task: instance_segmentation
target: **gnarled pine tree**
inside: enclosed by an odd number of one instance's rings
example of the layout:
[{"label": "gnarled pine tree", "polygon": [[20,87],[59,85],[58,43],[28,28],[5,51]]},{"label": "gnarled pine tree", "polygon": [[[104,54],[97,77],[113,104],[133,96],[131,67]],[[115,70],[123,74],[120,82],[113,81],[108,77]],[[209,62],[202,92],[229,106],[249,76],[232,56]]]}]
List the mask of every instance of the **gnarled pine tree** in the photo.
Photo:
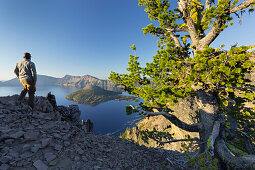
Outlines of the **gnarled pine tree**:
[{"label": "gnarled pine tree", "polygon": [[[213,48],[209,46],[225,28],[232,25],[232,16],[240,17],[244,11],[250,12],[253,11],[255,0],[249,0],[244,1],[236,0],[205,0],[204,4],[199,0],[178,0],[178,5],[176,9],[171,10],[169,1],[165,0],[139,0],[139,5],[144,6],[149,18],[152,20],[158,21],[158,25],[151,24],[143,28],[144,34],[151,33],[159,38],[158,45],[159,49],[153,59],[152,63],[147,63],[144,68],[140,67],[138,60],[139,57],[130,55],[128,74],[119,74],[112,71],[109,78],[119,85],[121,85],[131,94],[144,99],[141,112],[144,116],[151,116],[162,115],[178,127],[190,132],[199,132],[200,152],[218,158],[224,167],[245,168],[251,168],[255,166],[254,143],[254,133],[255,115],[253,109],[245,107],[245,102],[250,102],[254,100],[253,88],[248,79],[246,79],[245,74],[250,73],[254,66],[253,62],[251,62],[252,53],[248,51],[255,47],[252,46],[231,47],[229,51]],[[199,109],[198,116],[200,122],[191,125],[181,121],[169,111],[169,105],[174,105],[179,99],[188,96],[195,96]],[[247,151],[250,155],[237,156],[230,148],[228,143],[235,143],[230,141],[241,137],[245,138]],[[152,108],[156,108],[159,112],[152,112]],[[136,50],[135,46],[132,46],[132,50]]]}]

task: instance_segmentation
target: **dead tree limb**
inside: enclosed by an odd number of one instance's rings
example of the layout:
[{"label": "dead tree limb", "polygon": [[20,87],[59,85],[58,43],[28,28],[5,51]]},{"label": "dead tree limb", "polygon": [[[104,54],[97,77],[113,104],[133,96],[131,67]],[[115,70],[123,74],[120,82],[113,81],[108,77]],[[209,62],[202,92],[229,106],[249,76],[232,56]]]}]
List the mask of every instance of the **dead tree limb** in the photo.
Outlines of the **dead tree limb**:
[{"label": "dead tree limb", "polygon": [[230,13],[234,13],[245,9],[249,7],[253,2],[254,4],[254,0],[247,0],[249,1],[245,1],[236,7],[235,7],[231,9],[230,8]]},{"label": "dead tree limb", "polygon": [[199,139],[198,138],[186,139],[175,139],[167,141],[162,141],[155,139],[157,138],[152,137],[153,141],[154,139],[155,141],[160,143],[161,144],[171,143],[175,142],[188,141],[198,141]]},{"label": "dead tree limb", "polygon": [[178,119],[175,115],[165,112],[154,112],[156,113],[150,112],[143,112],[143,115],[147,116],[145,117],[152,116],[156,116],[161,115],[165,117],[167,119],[172,123],[178,127],[186,131],[191,132],[199,132],[199,125],[201,124],[197,123],[193,124],[190,125]]},{"label": "dead tree limb", "polygon": [[209,144],[208,142],[209,145],[207,149],[208,149],[207,152],[212,156],[214,156],[214,146],[216,138],[219,136],[220,128],[220,121],[215,121],[214,123],[212,132],[208,140]]},{"label": "dead tree limb", "polygon": [[213,1],[214,0],[206,0],[205,5],[205,11],[209,9],[210,8]]},{"label": "dead tree limb", "polygon": [[254,168],[255,162],[255,155],[247,155],[239,157],[235,156],[231,153],[226,145],[225,141],[222,139],[217,139],[215,143],[215,148],[219,156],[223,162],[224,162],[230,166],[237,169],[250,169]]}]

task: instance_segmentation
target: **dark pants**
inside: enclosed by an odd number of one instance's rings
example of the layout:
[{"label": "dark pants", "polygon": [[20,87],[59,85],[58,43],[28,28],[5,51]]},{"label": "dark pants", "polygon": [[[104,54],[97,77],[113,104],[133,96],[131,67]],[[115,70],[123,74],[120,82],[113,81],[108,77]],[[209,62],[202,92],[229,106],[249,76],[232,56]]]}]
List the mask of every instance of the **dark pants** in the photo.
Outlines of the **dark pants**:
[{"label": "dark pants", "polygon": [[20,81],[24,87],[21,92],[19,98],[20,101],[22,101],[25,97],[28,91],[29,96],[28,105],[32,108],[34,108],[34,95],[36,90],[35,83],[33,81],[21,80]]}]

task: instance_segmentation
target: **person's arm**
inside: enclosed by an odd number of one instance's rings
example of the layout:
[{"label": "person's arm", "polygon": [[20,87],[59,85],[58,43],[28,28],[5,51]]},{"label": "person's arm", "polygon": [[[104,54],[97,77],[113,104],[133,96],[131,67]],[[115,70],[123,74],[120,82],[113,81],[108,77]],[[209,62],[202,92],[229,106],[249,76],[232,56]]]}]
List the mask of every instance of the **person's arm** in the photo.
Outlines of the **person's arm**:
[{"label": "person's arm", "polygon": [[35,84],[37,80],[37,75],[36,68],[34,63],[32,63],[31,66],[31,71],[34,82]]},{"label": "person's arm", "polygon": [[18,63],[17,63],[14,70],[15,75],[19,78],[19,72]]}]

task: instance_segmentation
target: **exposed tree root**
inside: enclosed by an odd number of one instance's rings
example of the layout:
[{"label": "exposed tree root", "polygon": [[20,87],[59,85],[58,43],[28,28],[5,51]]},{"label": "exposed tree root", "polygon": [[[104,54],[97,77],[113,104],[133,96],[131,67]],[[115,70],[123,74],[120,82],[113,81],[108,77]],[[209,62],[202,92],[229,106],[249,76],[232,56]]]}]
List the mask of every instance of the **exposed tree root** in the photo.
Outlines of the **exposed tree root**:
[{"label": "exposed tree root", "polygon": [[216,151],[223,162],[227,164],[228,166],[239,169],[248,169],[255,168],[255,155],[247,155],[239,157],[235,156],[231,153],[226,145],[225,141],[222,139],[217,139],[215,143],[215,147]]}]

